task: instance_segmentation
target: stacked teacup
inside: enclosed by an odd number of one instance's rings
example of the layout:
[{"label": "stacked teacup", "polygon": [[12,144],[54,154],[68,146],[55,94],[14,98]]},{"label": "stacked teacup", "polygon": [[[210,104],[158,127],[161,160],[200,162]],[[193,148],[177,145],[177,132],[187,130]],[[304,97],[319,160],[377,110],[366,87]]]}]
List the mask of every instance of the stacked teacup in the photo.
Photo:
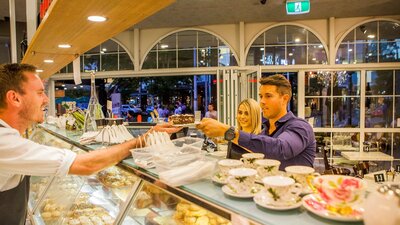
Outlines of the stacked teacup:
[{"label": "stacked teacup", "polygon": [[289,166],[285,168],[287,175],[287,176],[295,180],[295,182],[301,184],[303,188],[302,194],[307,194],[312,193],[314,192],[312,182],[314,178],[320,176],[320,174],[315,172],[315,169],[311,167],[305,166]]},{"label": "stacked teacup", "polygon": [[243,166],[243,162],[239,160],[231,159],[225,159],[218,161],[218,172],[213,176],[212,180],[217,183],[220,184],[225,184],[227,183],[227,179],[229,175],[229,170],[236,168],[244,167]]}]

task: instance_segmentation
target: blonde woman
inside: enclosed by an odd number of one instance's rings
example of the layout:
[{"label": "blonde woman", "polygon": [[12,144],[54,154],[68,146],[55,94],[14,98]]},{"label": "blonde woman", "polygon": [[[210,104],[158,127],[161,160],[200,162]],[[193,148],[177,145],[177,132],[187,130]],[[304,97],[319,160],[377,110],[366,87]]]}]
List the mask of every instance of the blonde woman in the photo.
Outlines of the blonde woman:
[{"label": "blonde woman", "polygon": [[261,132],[261,109],[259,103],[258,103],[253,99],[249,98],[244,100],[239,104],[239,105],[237,113],[237,125],[239,130],[243,130],[245,132],[253,134],[260,134]]}]

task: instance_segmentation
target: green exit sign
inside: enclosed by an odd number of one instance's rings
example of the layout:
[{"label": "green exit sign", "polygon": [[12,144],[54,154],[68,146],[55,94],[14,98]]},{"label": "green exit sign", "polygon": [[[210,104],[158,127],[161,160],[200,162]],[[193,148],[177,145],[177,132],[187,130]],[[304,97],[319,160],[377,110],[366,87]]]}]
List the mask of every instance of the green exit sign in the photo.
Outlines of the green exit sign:
[{"label": "green exit sign", "polygon": [[309,13],[310,9],[310,4],[309,0],[297,0],[299,1],[293,0],[288,0],[286,3],[286,11],[288,15],[292,15]]}]

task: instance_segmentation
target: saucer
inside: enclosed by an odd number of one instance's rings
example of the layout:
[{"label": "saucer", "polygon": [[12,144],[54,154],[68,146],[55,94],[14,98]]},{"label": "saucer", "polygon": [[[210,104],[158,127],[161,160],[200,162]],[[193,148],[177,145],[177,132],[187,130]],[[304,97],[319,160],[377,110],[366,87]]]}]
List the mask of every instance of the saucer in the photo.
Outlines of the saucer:
[{"label": "saucer", "polygon": [[352,206],[351,210],[352,210],[351,214],[347,215],[343,215],[339,213],[327,210],[327,203],[323,200],[321,198],[318,194],[310,194],[308,195],[303,197],[302,204],[307,210],[317,215],[327,219],[338,221],[352,222],[355,221],[361,221],[363,220],[363,216],[364,210],[361,206],[357,205],[356,206]]},{"label": "saucer", "polygon": [[217,173],[213,175],[211,179],[212,181],[218,184],[223,185],[227,184],[226,178],[224,178],[218,173]]},{"label": "saucer", "polygon": [[225,185],[222,187],[222,191],[229,196],[239,198],[253,198],[255,195],[256,194],[263,189],[263,186],[258,184],[255,184],[255,187],[251,189],[254,190],[254,193],[249,192],[239,193],[232,189],[229,185]]},{"label": "saucer", "polygon": [[273,210],[281,211],[294,209],[300,207],[302,204],[301,198],[299,196],[295,201],[295,202],[291,204],[283,205],[279,206],[271,204],[272,203],[275,201],[269,196],[267,192],[263,191],[261,191],[255,195],[254,198],[254,202],[261,207]]}]

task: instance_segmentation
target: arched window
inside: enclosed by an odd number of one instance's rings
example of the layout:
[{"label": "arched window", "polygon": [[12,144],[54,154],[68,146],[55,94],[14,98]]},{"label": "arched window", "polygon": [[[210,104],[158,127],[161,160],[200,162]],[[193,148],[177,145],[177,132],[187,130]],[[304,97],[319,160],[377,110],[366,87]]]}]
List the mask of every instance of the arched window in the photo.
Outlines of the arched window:
[{"label": "arched window", "polygon": [[306,64],[327,64],[327,55],[323,45],[317,36],[305,28],[293,25],[282,25],[270,29],[264,32],[255,39],[248,51],[246,65],[283,65]]},{"label": "arched window", "polygon": [[338,48],[336,56],[336,64],[372,63],[389,62],[400,62],[400,23],[389,21],[374,21],[362,24],[356,27],[344,37]]},{"label": "arched window", "polygon": [[[116,42],[110,39],[97,46],[81,55],[80,57],[81,61],[81,65],[80,68],[82,72],[95,71],[110,71],[129,70],[133,70],[134,66],[133,62],[128,54],[123,47]],[[60,70],[60,73],[72,73],[73,71],[72,63]]]},{"label": "arched window", "polygon": [[164,38],[156,44],[153,47],[149,52],[144,60],[142,68],[146,69],[177,68],[192,67],[205,67],[228,66],[237,66],[237,62],[231,49],[219,38],[209,33],[196,30],[186,30],[184,31],[176,32]]}]

